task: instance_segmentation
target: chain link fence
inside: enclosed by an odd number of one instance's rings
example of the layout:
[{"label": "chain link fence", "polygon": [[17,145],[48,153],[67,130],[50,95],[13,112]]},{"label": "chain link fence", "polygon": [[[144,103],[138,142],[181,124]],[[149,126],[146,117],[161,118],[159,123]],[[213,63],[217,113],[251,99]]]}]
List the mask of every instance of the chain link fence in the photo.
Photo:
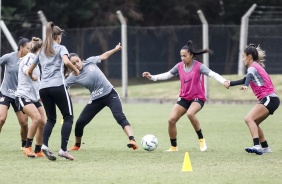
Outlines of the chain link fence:
[{"label": "chain link fence", "polygon": [[[180,61],[180,49],[186,44],[188,40],[192,40],[196,49],[202,49],[202,25],[195,26],[177,26],[155,27],[133,27],[129,26],[127,30],[128,52],[128,73],[129,83],[132,81],[143,83],[141,75],[144,71],[148,71],[153,74],[163,73],[171,69],[174,65]],[[237,74],[238,68],[240,25],[209,25],[209,47],[214,53],[209,58],[209,68],[220,74]],[[85,59],[91,56],[98,55],[115,47],[121,40],[121,31],[120,27],[100,27],[96,28],[72,29],[65,29],[65,35],[61,43],[66,46],[69,51],[76,53]],[[280,46],[282,39],[281,33],[282,25],[269,25],[265,26],[257,25],[249,25],[248,43],[260,44],[263,50],[266,50],[266,70],[271,74],[280,74],[282,71],[282,63],[279,62],[282,55]],[[101,69],[110,80],[121,80],[121,52],[119,52],[109,58],[107,62],[104,62],[99,65]],[[17,43],[19,36],[30,38],[34,36],[42,37],[42,29],[25,30],[14,31],[12,34]],[[6,38],[2,35],[1,42],[1,55],[11,52],[12,49]],[[202,61],[201,57],[197,60]]]}]

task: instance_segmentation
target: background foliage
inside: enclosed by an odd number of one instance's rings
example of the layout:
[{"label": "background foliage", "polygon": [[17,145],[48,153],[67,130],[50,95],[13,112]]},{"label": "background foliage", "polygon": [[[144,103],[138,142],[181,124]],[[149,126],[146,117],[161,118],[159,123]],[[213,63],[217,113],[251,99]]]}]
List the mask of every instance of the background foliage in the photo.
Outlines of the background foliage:
[{"label": "background foliage", "polygon": [[128,19],[128,25],[133,26],[156,26],[179,25],[190,25],[201,24],[197,14],[197,10],[201,9],[207,18],[207,21],[211,24],[240,24],[241,18],[248,9],[255,3],[261,6],[282,6],[282,1],[276,0],[255,0],[188,0],[103,0],[74,0],[70,1],[62,0],[50,0],[46,1],[38,0],[2,0],[2,18],[10,29],[14,28],[29,27],[36,27],[40,26],[40,22],[36,13],[40,10],[43,11],[49,21],[52,21],[64,28],[79,28],[88,27],[107,26],[120,25],[116,15],[116,10],[121,10]]}]

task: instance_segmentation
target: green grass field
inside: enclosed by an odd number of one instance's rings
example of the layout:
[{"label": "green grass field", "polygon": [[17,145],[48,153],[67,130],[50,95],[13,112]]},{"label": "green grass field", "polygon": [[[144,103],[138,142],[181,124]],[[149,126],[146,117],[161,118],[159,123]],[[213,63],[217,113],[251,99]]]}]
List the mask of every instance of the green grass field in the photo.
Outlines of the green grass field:
[{"label": "green grass field", "polygon": [[[243,120],[246,114],[254,104],[244,105],[217,105],[207,104],[198,115],[208,147],[207,152],[200,152],[197,137],[189,121],[184,115],[177,124],[178,130],[178,142],[179,152],[171,153],[162,152],[170,146],[167,130],[167,120],[173,104],[124,104],[124,111],[133,128],[138,145],[145,134],[153,134],[159,139],[159,146],[154,152],[148,152],[140,148],[134,151],[126,147],[127,138],[112,116],[107,107],[97,115],[86,128],[83,139],[83,144],[81,150],[71,152],[76,160],[71,161],[59,158],[54,162],[44,158],[27,158],[20,150],[20,144],[19,125],[11,108],[9,115],[0,135],[1,153],[0,161],[1,175],[0,184],[15,183],[91,183],[103,184],[146,183],[174,184],[187,183],[257,183],[269,183],[273,184],[281,183],[282,149],[281,131],[282,127],[281,121],[282,117],[281,108],[279,109],[262,124],[265,134],[273,153],[261,155],[248,154],[244,151],[245,147],[252,146],[252,140],[248,129]],[[60,147],[60,118],[57,123],[50,138],[49,147],[57,154]],[[181,172],[185,152],[189,152],[193,172]],[[75,120],[84,106],[84,104],[74,104]],[[72,131],[69,143],[69,147],[74,144],[74,132]]]}]

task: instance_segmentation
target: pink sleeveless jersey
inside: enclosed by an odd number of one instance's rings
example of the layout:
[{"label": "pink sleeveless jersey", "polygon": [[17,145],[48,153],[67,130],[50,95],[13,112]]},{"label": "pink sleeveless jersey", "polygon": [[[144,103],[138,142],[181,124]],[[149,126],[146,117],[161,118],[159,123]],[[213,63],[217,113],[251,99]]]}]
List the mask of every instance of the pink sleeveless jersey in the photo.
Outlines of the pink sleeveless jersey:
[{"label": "pink sleeveless jersey", "polygon": [[195,61],[193,68],[188,72],[187,73],[184,69],[185,65],[183,62],[179,62],[178,65],[178,71],[180,79],[181,85],[180,94],[179,96],[184,99],[189,100],[199,99],[205,102],[206,101],[204,83],[204,75],[200,73],[200,67],[202,63]]},{"label": "pink sleeveless jersey", "polygon": [[269,76],[263,67],[256,62],[253,62],[251,66],[255,68],[260,76],[261,76],[264,82],[263,84],[259,85],[252,81],[257,79],[255,75],[254,78],[250,83],[250,85],[255,95],[259,100],[270,94],[275,93],[275,90],[272,82]]}]

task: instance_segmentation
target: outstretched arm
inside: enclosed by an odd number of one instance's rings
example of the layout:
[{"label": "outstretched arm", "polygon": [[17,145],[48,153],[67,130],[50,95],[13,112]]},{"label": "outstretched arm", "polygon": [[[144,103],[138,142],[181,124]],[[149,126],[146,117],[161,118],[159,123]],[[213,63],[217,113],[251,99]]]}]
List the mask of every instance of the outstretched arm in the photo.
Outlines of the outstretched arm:
[{"label": "outstretched arm", "polygon": [[171,78],[175,75],[173,75],[169,72],[164,73],[156,75],[152,75],[148,72],[143,72],[142,76],[154,81],[161,80],[166,80]]},{"label": "outstretched arm", "polygon": [[99,56],[101,61],[105,60],[113,54],[118,51],[122,49],[120,42],[118,45],[117,44],[115,48],[104,53]]}]

